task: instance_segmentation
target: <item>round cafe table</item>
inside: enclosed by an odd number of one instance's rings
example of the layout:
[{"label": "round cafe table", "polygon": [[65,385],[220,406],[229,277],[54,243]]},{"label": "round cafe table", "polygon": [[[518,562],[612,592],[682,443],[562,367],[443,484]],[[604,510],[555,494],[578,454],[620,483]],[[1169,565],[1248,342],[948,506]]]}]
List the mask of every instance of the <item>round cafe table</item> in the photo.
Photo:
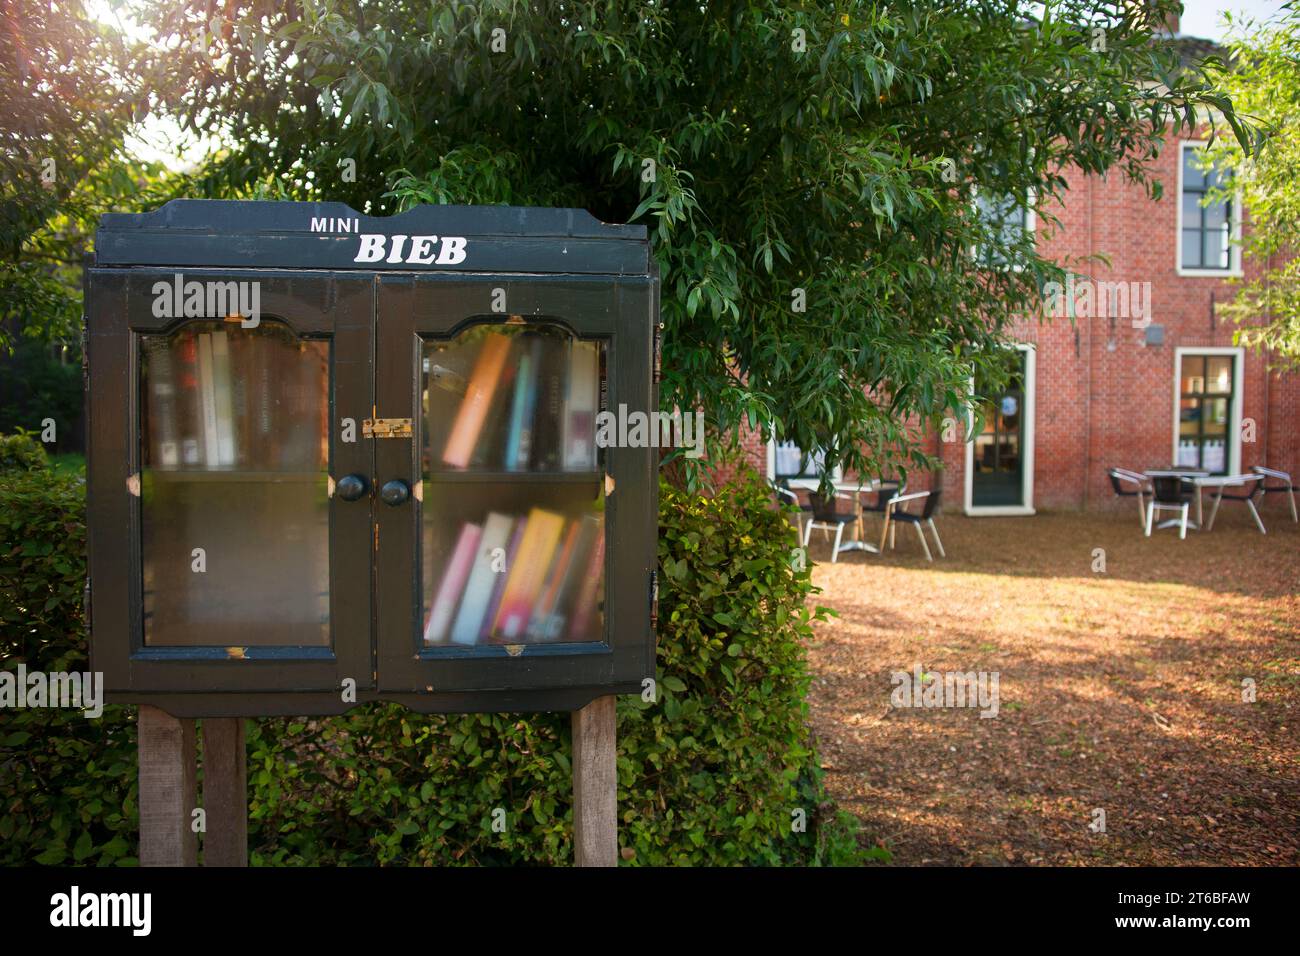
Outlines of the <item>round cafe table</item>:
[{"label": "round cafe table", "polygon": [[[864,540],[862,521],[862,511],[860,498],[861,494],[880,494],[897,491],[897,486],[893,483],[874,480],[869,482],[839,481],[832,483],[836,492],[852,495],[855,503],[856,520],[854,524],[856,538],[842,543],[836,551],[836,555],[850,551],[863,551],[876,554],[880,553],[877,547]],[[789,488],[815,492],[819,488],[817,479],[795,479],[788,482]]]}]

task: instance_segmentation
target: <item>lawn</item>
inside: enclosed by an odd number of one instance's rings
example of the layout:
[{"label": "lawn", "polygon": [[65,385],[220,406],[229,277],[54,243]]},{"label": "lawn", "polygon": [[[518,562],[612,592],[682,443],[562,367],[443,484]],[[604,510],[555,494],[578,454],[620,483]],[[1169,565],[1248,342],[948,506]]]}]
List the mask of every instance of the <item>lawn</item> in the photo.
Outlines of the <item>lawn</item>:
[{"label": "lawn", "polygon": [[[1262,509],[1269,535],[1258,534],[1244,509],[1224,507],[1212,532],[1141,534],[1136,515],[1041,514],[1031,518],[967,518],[948,515],[937,520],[949,557],[927,564],[911,528],[899,528],[898,550],[881,556],[856,553],[830,565],[828,547],[816,533],[810,550],[821,601],[840,615],[819,627],[809,653],[814,677],[809,703],[830,790],[842,806],[860,816],[868,838],[887,847],[898,864],[1147,864],[1300,865],[1300,530],[1278,499]],[[996,717],[981,718],[977,709],[891,707],[891,673],[919,665],[927,672],[998,672],[1000,708]],[[1254,680],[1256,701],[1243,702],[1244,678]],[[1105,833],[1094,832],[1097,808],[1105,811]],[[1105,572],[1093,571],[1097,549],[1104,549]]]}]

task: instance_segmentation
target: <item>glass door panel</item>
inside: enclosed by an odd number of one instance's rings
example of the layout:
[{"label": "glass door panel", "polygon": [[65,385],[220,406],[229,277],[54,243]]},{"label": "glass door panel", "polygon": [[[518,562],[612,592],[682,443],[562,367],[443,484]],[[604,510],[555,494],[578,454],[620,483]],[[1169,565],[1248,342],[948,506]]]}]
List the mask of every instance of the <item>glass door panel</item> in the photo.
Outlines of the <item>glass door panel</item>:
[{"label": "glass door panel", "polygon": [[449,340],[425,339],[421,359],[421,469],[424,486],[421,537],[423,637],[424,646],[582,642],[603,640],[604,507],[595,428],[601,393],[605,393],[605,343],[577,337],[555,325],[487,323],[474,326]]},{"label": "glass door panel", "polygon": [[145,645],[328,645],[330,632],[328,447],[329,439],[330,342],[300,338],[282,323],[267,321],[246,330],[237,323],[195,322],[165,335],[141,335],[141,514]]}]

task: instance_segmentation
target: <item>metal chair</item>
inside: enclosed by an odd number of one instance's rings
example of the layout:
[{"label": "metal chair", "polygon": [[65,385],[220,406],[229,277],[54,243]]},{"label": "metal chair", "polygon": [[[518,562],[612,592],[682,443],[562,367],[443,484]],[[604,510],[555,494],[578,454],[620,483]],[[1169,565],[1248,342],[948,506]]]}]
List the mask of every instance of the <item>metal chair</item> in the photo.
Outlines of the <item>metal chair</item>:
[{"label": "metal chair", "polygon": [[1139,473],[1120,468],[1111,468],[1107,470],[1116,497],[1137,497],[1139,506],[1139,517],[1140,525],[1145,526],[1146,514],[1145,499],[1150,490],[1150,479]]},{"label": "metal chair", "polygon": [[[1251,470],[1264,477],[1260,490],[1261,495],[1284,493],[1288,495],[1293,522],[1300,521],[1300,516],[1298,516],[1295,495],[1296,488],[1289,473],[1256,465]],[[1277,479],[1282,481],[1282,485],[1271,485],[1267,483],[1269,478]]]},{"label": "metal chair", "polygon": [[[836,563],[844,529],[846,525],[854,524],[860,520],[856,495],[836,494],[828,500],[817,494],[810,494],[811,516],[804,530],[803,543],[806,549],[814,528],[826,531],[834,530],[835,534],[831,559],[832,563]],[[850,512],[839,511],[836,503],[841,500],[847,500],[855,504]]]},{"label": "metal chair", "polygon": [[804,518],[811,513],[811,506],[801,502],[797,494],[782,480],[769,482],[776,497],[778,504],[791,506],[797,511],[795,515],[798,539],[801,543],[804,539]]},{"label": "metal chair", "polygon": [[[1256,474],[1229,476],[1223,480],[1223,484],[1217,486],[1212,509],[1206,527],[1207,532],[1212,529],[1221,501],[1225,499],[1245,501],[1261,533],[1267,533],[1254,502],[1254,497],[1262,492],[1264,475]],[[1233,493],[1229,493],[1230,488],[1243,489]]]},{"label": "metal chair", "polygon": [[1157,476],[1152,479],[1153,493],[1146,510],[1145,533],[1147,537],[1151,536],[1154,515],[1156,511],[1178,511],[1180,515],[1180,539],[1185,539],[1187,527],[1191,495],[1183,487],[1183,479],[1175,476]]},{"label": "metal chair", "polygon": [[[933,514],[940,501],[941,489],[893,496],[889,499],[885,513],[885,523],[882,533],[880,549],[884,549],[886,536],[888,536],[891,549],[895,546],[895,531],[898,523],[910,524],[915,527],[927,560],[933,560],[922,526],[927,524],[932,534],[941,557],[947,557],[933,519]],[[920,514],[914,514],[899,506],[903,503],[914,500],[924,500]]]}]

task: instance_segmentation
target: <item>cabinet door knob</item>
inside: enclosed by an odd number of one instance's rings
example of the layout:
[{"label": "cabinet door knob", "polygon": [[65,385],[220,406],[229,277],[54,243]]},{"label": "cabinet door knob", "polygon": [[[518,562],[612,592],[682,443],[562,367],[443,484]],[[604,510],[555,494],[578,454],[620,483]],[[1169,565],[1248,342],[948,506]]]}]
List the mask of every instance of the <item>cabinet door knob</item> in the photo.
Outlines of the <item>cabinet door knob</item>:
[{"label": "cabinet door knob", "polygon": [[351,474],[340,479],[336,486],[336,496],[345,501],[355,501],[366,495],[370,484],[365,476],[357,474]]},{"label": "cabinet door knob", "polygon": [[381,499],[389,506],[397,506],[402,504],[410,498],[410,487],[407,482],[399,479],[394,479],[387,482],[381,487],[380,494]]}]

